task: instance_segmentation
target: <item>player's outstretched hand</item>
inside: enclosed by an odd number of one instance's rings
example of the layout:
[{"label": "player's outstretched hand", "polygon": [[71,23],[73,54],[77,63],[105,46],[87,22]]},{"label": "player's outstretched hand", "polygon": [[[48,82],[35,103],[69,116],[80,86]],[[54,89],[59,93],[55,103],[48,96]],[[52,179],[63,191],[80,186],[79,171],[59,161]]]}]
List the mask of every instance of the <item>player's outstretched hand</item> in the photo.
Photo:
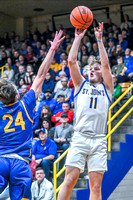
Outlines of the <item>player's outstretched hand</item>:
[{"label": "player's outstretched hand", "polygon": [[81,40],[83,38],[87,30],[88,29],[82,30],[84,29],[75,29],[75,37],[79,37]]},{"label": "player's outstretched hand", "polygon": [[94,28],[95,36],[97,40],[101,40],[102,39],[103,29],[103,21],[102,23],[98,23],[99,25],[99,27],[96,27]]},{"label": "player's outstretched hand", "polygon": [[66,36],[62,37],[63,32],[61,29],[58,34],[58,32],[57,30],[53,41],[49,41],[51,45],[51,49],[52,49],[56,50],[59,46],[62,41],[63,41],[65,37]]}]

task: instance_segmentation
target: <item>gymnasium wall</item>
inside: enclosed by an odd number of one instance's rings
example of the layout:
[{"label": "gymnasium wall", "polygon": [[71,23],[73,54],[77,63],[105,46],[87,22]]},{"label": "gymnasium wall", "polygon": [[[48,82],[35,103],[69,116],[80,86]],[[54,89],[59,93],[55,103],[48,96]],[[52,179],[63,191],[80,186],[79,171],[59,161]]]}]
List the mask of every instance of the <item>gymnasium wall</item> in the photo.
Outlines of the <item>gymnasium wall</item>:
[{"label": "gymnasium wall", "polygon": [[[42,32],[44,31],[44,27],[47,23],[49,26],[52,30],[55,25],[55,29],[58,25],[59,24],[63,24],[63,27],[66,28],[70,28],[73,26],[70,24],[69,15],[71,13],[65,13],[54,15],[55,16],[50,15],[46,15],[30,18],[13,18],[10,16],[0,13],[0,21],[2,22],[0,28],[0,36],[3,35],[4,32],[10,32],[14,30],[17,33],[23,38],[26,32],[26,30],[30,30],[33,31],[35,27],[38,27],[39,31]],[[98,8],[94,10],[95,9],[92,9],[94,16],[94,18],[98,19],[98,21],[102,22],[107,22],[107,17],[109,16],[112,20],[112,22],[116,23],[119,27],[121,23],[121,10],[124,13],[128,14],[131,20],[132,19],[133,21],[133,14],[132,9],[133,11],[133,5],[127,5],[125,6],[116,4],[106,7]]]}]

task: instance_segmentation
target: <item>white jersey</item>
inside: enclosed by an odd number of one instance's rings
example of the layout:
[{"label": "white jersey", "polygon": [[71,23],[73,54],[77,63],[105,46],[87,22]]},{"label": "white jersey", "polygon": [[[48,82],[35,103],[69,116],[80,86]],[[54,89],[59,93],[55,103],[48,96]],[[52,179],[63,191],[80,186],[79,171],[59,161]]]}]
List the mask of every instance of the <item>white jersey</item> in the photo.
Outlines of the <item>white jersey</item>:
[{"label": "white jersey", "polygon": [[90,137],[98,137],[105,136],[105,131],[107,120],[107,116],[108,112],[109,104],[110,99],[109,98],[105,87],[103,83],[100,84],[96,86],[92,85],[89,84],[91,83],[87,80],[85,80],[82,85],[78,93],[74,96],[75,114],[74,129],[77,133],[78,132],[83,135],[86,135]]}]

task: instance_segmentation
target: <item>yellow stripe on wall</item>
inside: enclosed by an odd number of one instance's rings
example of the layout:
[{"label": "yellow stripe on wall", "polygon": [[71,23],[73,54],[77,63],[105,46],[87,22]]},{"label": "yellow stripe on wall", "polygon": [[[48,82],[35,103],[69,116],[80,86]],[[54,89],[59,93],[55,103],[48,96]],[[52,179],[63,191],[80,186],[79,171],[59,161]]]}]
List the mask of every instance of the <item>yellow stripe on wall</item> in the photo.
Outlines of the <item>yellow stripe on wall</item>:
[{"label": "yellow stripe on wall", "polygon": [[24,102],[21,100],[22,103],[25,110],[27,116],[29,120],[33,123],[33,121],[30,117],[25,106]]}]

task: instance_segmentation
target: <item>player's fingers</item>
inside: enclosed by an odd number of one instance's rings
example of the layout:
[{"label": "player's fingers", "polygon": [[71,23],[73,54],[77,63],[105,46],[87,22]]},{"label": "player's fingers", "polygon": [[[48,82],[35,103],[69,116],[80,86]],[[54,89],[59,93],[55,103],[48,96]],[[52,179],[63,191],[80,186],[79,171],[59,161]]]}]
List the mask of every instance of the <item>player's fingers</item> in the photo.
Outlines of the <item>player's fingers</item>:
[{"label": "player's fingers", "polygon": [[63,30],[60,30],[58,35],[59,37],[60,39],[63,33]]},{"label": "player's fingers", "polygon": [[65,38],[65,35],[64,37],[63,37],[59,40],[60,44]]}]

